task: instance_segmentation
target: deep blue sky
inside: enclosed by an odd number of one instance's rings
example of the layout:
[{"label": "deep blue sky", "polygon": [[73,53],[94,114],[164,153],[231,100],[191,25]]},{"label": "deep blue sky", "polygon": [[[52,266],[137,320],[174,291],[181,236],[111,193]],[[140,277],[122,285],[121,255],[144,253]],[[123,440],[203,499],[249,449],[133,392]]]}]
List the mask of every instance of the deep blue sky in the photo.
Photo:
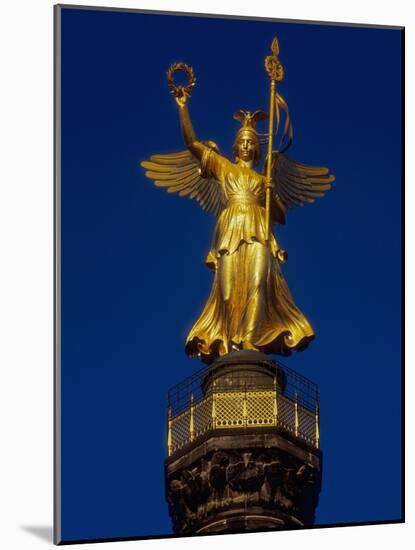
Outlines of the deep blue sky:
[{"label": "deep blue sky", "polygon": [[201,368],[199,360],[184,356],[184,339],[209,294],[213,274],[203,265],[215,221],[193,201],[165,193],[146,179],[138,163],[153,153],[183,150],[175,103],[167,88],[165,72],[171,62],[184,61],[194,67],[198,81],[189,105],[198,137],[216,141],[228,157],[238,124],[231,116],[237,109],[268,109],[268,83],[262,63],[274,35],[278,36],[286,78],[280,88],[290,107],[294,126],[294,142],[289,156],[303,162],[329,166],[336,177],[334,188],[321,202],[289,212],[287,226],[277,228],[278,239],[291,256],[283,271],[296,301],[313,325],[318,337],[304,353],[285,359],[285,363],[319,384],[321,393],[321,443],[324,453],[323,485],[316,524],[399,519],[401,514],[401,167],[401,31],[286,23],[62,9],[62,534],[64,539],[157,535],[172,533],[164,496],[165,418],[167,388]]}]

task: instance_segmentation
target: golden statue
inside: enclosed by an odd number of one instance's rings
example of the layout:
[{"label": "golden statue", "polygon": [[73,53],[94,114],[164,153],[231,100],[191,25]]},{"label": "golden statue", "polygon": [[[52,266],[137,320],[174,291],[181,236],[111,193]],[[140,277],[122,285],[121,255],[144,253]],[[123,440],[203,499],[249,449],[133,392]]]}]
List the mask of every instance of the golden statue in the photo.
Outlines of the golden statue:
[{"label": "golden statue", "polygon": [[[185,348],[188,355],[201,357],[207,363],[236,349],[245,349],[285,355],[305,349],[314,336],[313,328],[295,303],[281,271],[281,265],[287,258],[287,253],[281,249],[270,227],[275,223],[284,224],[288,207],[298,206],[322,196],[329,189],[334,178],[327,168],[310,166],[289,160],[283,153],[292,142],[292,129],[287,104],[275,90],[276,83],[283,79],[283,70],[278,58],[278,43],[275,38],[271,47],[272,55],[266,57],[265,66],[271,80],[268,145],[264,174],[254,170],[261,158],[261,138],[256,129],[256,123],[269,117],[261,110],[254,113],[239,111],[233,116],[241,123],[233,146],[234,162],[222,156],[215,142],[198,140],[193,129],[187,105],[195,82],[194,70],[182,63],[172,65],[167,73],[170,89],[176,98],[186,150],[176,153],[155,155],[140,164],[147,169],[146,175],[155,181],[156,185],[197,200],[203,208],[217,217],[211,248],[206,259],[206,265],[214,271],[213,288],[204,309],[188,335]],[[281,111],[285,112],[285,126],[279,149],[273,149],[273,138],[279,127]],[[189,79],[188,85],[176,86],[172,78],[177,70],[185,71]]]}]

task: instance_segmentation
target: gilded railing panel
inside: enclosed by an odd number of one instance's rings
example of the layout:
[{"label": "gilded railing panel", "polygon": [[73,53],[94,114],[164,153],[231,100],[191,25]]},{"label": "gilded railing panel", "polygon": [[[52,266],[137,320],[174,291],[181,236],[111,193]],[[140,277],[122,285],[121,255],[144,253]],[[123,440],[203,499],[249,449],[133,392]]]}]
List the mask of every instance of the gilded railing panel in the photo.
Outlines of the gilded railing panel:
[{"label": "gilded railing panel", "polygon": [[175,417],[172,417],[170,424],[171,426],[171,447],[173,452],[179,449],[185,445],[190,442],[190,408],[181,413]]},{"label": "gilded railing panel", "polygon": [[194,434],[196,438],[202,435],[212,427],[212,395],[210,395],[205,398],[194,404]]},{"label": "gilded railing panel", "polygon": [[247,406],[246,423],[246,427],[269,426],[275,425],[275,421],[274,406],[276,394],[272,389],[268,391],[252,391],[246,392],[247,397],[246,402]]},{"label": "gilded railing panel", "polygon": [[243,412],[244,406],[244,392],[235,391],[237,392],[215,392],[216,410],[216,422],[215,427],[217,428],[244,427],[244,416]]}]

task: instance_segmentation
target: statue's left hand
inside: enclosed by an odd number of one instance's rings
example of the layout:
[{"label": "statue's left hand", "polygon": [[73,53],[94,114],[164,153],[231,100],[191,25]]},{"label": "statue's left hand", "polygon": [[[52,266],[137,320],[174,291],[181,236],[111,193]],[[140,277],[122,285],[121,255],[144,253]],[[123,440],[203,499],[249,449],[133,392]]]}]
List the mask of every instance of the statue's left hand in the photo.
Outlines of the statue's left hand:
[{"label": "statue's left hand", "polygon": [[288,254],[285,250],[281,249],[280,248],[277,252],[277,256],[278,260],[282,263],[285,263],[288,259]]}]

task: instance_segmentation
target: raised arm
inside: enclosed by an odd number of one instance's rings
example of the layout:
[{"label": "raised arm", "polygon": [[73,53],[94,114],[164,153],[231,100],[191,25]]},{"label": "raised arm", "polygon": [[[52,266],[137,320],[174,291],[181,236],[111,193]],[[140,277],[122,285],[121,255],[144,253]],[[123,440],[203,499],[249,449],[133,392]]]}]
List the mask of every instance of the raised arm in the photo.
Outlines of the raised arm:
[{"label": "raised arm", "polygon": [[187,147],[194,155],[200,162],[204,152],[207,147],[197,140],[190,118],[187,102],[189,96],[184,92],[178,97],[176,97],[176,102],[179,109],[179,113],[180,123],[184,140]]}]

